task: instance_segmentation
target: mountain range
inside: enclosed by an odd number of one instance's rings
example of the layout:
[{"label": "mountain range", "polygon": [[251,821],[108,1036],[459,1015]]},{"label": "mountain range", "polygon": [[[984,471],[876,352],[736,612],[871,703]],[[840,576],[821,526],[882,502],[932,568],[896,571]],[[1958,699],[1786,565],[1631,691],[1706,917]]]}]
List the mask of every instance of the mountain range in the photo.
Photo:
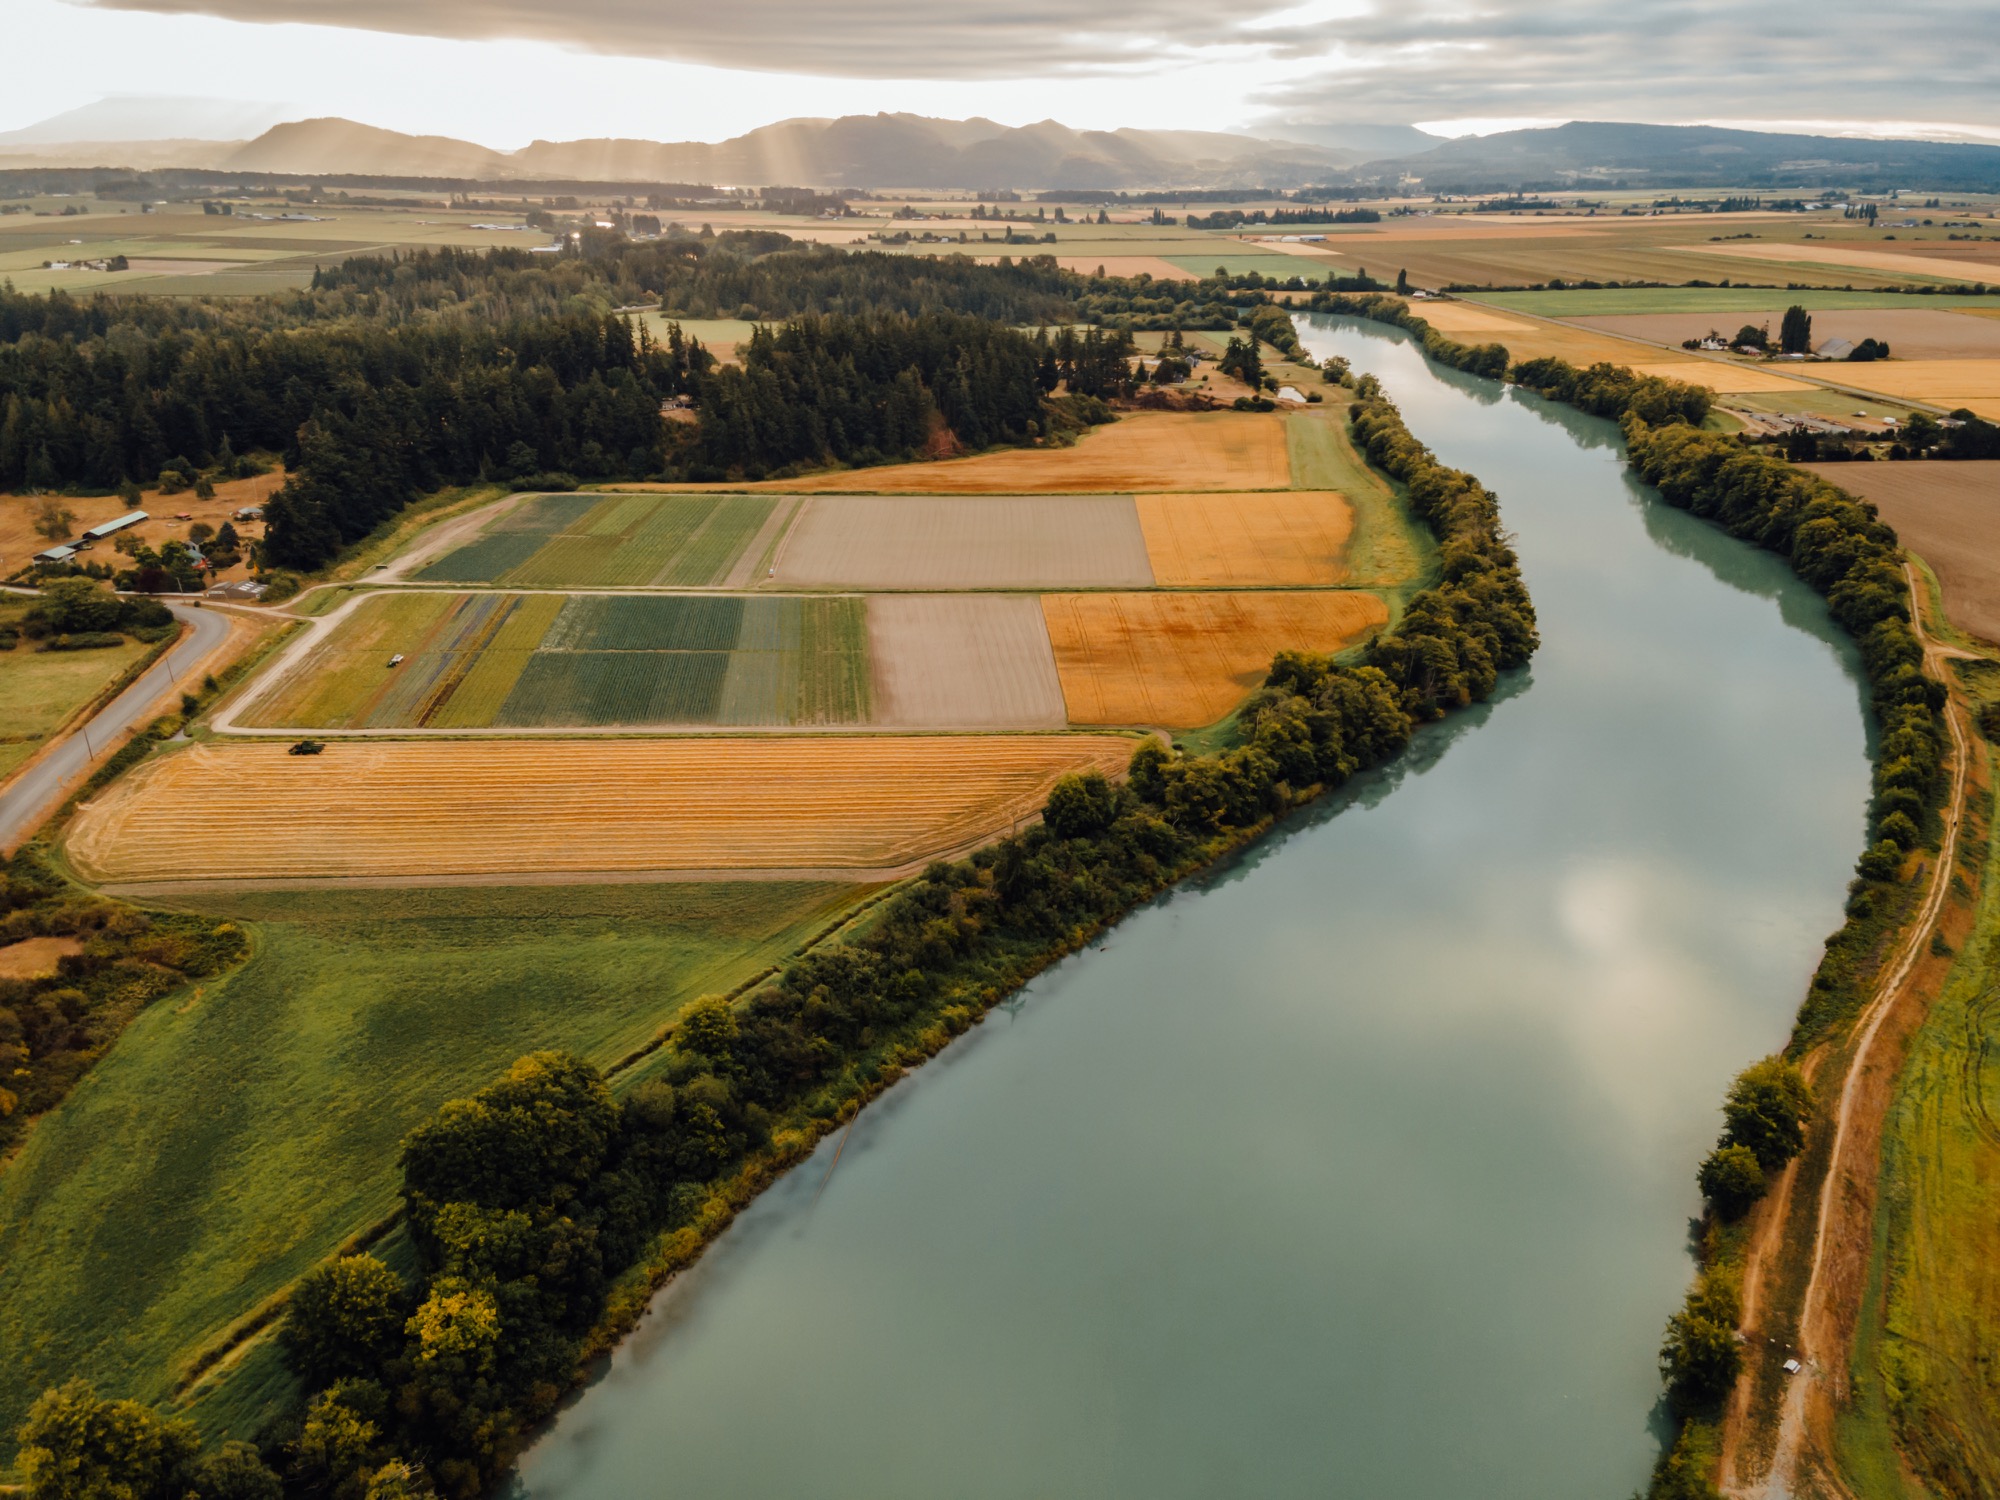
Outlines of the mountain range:
[{"label": "mountain range", "polygon": [[[1971,189],[2000,186],[2000,146],[1804,135],[1704,127],[1591,122],[1446,139],[1406,126],[1300,126],[1306,141],[1194,130],[1080,131],[1051,120],[1019,127],[900,114],[786,120],[719,143],[602,139],[535,143],[508,153],[449,137],[408,135],[333,117],[280,123],[247,140],[108,138],[121,122],[151,119],[164,130],[191,117],[139,106],[173,101],[108,101],[0,138],[0,168],[94,166],[290,175],[447,179],[462,183],[553,182],[934,189],[1209,189],[1419,185],[1423,191],[1587,190],[1593,187],[1880,188]],[[208,129],[266,107],[245,105],[200,117]]]}]

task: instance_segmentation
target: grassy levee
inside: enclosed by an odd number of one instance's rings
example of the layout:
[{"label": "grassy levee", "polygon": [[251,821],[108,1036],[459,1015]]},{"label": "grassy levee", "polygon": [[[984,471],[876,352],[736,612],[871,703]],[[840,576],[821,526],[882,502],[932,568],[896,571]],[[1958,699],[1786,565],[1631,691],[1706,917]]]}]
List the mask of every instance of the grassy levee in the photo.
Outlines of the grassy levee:
[{"label": "grassy levee", "polygon": [[1435,539],[1412,517],[1401,489],[1357,454],[1347,427],[1348,393],[1329,385],[1325,405],[1289,415],[1285,426],[1294,489],[1337,491],[1350,502],[1355,520],[1347,548],[1348,585],[1383,587],[1391,597],[1392,624],[1402,599],[1437,580],[1440,553]]},{"label": "grassy levee", "polygon": [[[158,1002],[138,1019],[59,1110],[45,1119],[0,1178],[0,1453],[11,1463],[12,1434],[43,1388],[80,1374],[107,1390],[159,1403],[169,1400],[198,1360],[291,1281],[397,1206],[397,1149],[404,1133],[446,1099],[470,1092],[528,1049],[564,1046],[606,1068],[646,1043],[685,1001],[736,986],[804,944],[870,891],[859,885],[736,883],[261,892],[202,898],[202,912],[243,921],[255,935],[254,955],[233,975]],[[198,1420],[241,1433],[283,1407],[292,1392],[272,1359],[252,1355],[230,1371],[195,1409]]]}]

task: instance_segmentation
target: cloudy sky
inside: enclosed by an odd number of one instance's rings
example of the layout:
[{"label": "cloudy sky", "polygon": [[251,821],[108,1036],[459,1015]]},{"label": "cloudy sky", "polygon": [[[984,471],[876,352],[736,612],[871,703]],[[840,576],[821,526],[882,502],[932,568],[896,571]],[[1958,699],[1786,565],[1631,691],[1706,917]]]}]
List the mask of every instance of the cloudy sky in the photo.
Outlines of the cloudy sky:
[{"label": "cloudy sky", "polygon": [[1,0],[14,65],[0,97],[0,132],[109,96],[183,96],[261,104],[272,119],[336,114],[400,130],[454,135],[508,150],[539,138],[719,139],[782,117],[895,110],[1020,124],[1051,117],[1079,127],[1196,127],[1297,135],[1337,122],[1420,124],[1447,135],[1576,118],[1712,123],[2000,140],[2000,7],[1989,0],[1908,0],[1899,6],[1838,0],[1147,0],[1119,7],[1058,0],[522,0]]}]

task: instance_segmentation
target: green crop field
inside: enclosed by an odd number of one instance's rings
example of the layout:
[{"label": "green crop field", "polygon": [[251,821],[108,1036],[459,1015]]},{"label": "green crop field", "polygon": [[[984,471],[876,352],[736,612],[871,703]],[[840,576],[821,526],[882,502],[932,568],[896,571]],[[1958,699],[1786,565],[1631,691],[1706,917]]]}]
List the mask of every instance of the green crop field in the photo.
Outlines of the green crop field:
[{"label": "green crop field", "polygon": [[579,595],[395,591],[366,598],[269,698],[253,707],[246,721],[263,729],[537,728],[704,724],[764,726],[863,722],[870,708],[865,601],[854,597]]},{"label": "green crop field", "polygon": [[[46,1386],[80,1374],[108,1393],[159,1402],[170,1396],[193,1356],[353,1234],[396,1207],[396,1159],[402,1135],[442,1101],[481,1087],[525,1051],[562,1046],[607,1066],[645,1043],[680,1006],[700,994],[726,991],[800,946],[869,892],[858,885],[736,883],[267,892],[204,898],[201,910],[251,925],[255,955],[233,976],[156,1004],[131,1027],[61,1109],[40,1123],[0,1182],[0,1460],[29,1403]],[[202,1408],[257,1420],[256,1401],[203,1402]]]},{"label": "green crop field", "polygon": [[770,495],[592,494],[537,496],[495,520],[482,536],[427,566],[416,576],[427,583],[482,583],[547,588],[671,586],[700,587],[722,584],[777,502]]}]

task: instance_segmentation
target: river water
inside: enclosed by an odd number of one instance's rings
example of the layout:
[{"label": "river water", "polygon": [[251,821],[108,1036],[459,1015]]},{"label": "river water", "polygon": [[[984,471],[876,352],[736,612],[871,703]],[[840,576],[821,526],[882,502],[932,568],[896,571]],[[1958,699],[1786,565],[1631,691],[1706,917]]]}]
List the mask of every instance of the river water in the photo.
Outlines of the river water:
[{"label": "river water", "polygon": [[657,1305],[597,1381],[526,1455],[513,1487],[528,1500],[627,1500],[632,1497],[1091,1497],[1348,1496],[1382,1500],[1619,1500],[1641,1486],[1659,1447],[1654,1349],[1688,1279],[1693,1168],[1717,1132],[1720,1094],[1738,1067],[1780,1045],[1861,843],[1868,777],[1860,676],[1819,601],[1774,561],[1669,508],[1625,475],[1613,426],[1427,363],[1403,337],[1372,325],[1307,320],[1307,345],[1379,374],[1417,436],[1498,492],[1540,615],[1543,650],[1489,705],[1424,732],[1406,760],[1303,815],[1226,869],[1166,896],[1045,977],[861,1116],[829,1177],[834,1142],[768,1194]]}]

